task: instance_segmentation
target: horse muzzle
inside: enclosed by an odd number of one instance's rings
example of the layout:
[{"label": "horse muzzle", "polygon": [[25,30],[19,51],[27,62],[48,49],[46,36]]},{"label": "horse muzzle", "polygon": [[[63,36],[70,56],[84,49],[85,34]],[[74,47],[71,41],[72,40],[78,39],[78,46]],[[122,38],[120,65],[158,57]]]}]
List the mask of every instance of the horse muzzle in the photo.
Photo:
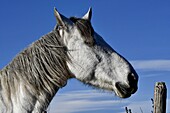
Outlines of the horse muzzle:
[{"label": "horse muzzle", "polygon": [[133,84],[133,87],[131,86],[126,85],[121,83],[122,82],[117,82],[115,85],[117,89],[117,92],[116,93],[119,97],[124,98],[128,98],[129,97],[136,92],[138,88],[137,89],[137,84],[135,87]]}]

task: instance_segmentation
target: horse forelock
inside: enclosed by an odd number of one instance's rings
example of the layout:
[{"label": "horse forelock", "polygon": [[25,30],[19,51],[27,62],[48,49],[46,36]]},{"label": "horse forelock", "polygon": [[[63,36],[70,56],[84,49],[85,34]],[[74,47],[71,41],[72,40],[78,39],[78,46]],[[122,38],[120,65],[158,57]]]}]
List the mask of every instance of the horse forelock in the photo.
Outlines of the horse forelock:
[{"label": "horse forelock", "polygon": [[94,34],[94,30],[92,26],[90,21],[85,19],[78,18],[74,17],[70,17],[70,20],[74,23],[75,23],[78,29],[82,36],[82,38],[83,38],[85,43],[90,46],[93,46],[95,42],[94,37],[93,39]]}]

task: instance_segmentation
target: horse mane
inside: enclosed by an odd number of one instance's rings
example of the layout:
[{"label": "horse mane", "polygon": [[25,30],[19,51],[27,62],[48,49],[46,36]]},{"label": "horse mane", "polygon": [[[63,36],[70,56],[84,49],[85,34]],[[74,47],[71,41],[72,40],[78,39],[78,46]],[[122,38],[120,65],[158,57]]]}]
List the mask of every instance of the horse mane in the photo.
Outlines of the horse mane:
[{"label": "horse mane", "polygon": [[91,47],[92,46],[94,45],[95,41],[93,37],[94,35],[94,30],[92,26],[90,21],[88,20],[83,19],[74,17],[70,17],[70,20],[74,23],[75,23],[77,27],[84,39],[84,41],[87,45]]},{"label": "horse mane", "polygon": [[[50,96],[54,96],[57,90],[65,85],[66,85],[69,74],[68,68],[65,62],[69,62],[70,60],[68,56],[67,51],[63,43],[63,39],[59,36],[57,31],[54,30],[49,33],[43,36],[38,40],[32,44],[27,48],[16,56],[12,61],[11,63],[10,63],[0,71],[0,91],[3,91],[3,94],[0,98],[5,104],[6,105],[10,105],[11,99],[13,96],[17,97],[17,93],[16,95],[17,90],[19,90],[20,84],[24,85],[25,89],[24,90],[34,98],[39,101],[40,104],[43,98],[39,98],[39,94],[43,96],[46,92]],[[47,98],[46,101],[47,103],[51,101],[51,98]],[[28,104],[29,102],[29,98],[28,100]]]},{"label": "horse mane", "polygon": [[[54,30],[47,34],[43,36],[38,40],[33,43],[27,48],[25,49],[21,52],[6,66],[1,70],[0,71],[0,94],[1,92],[0,99],[0,104],[4,105],[7,107],[2,106],[2,109],[7,109],[12,110],[13,103],[12,102],[13,99],[16,99],[18,104],[19,102],[22,107],[24,107],[20,101],[19,97],[17,93],[22,92],[27,93],[26,97],[24,98],[27,103],[33,107],[35,107],[36,106],[31,104],[36,104],[37,102],[41,104],[43,110],[41,111],[45,110],[58,89],[66,85],[67,81],[71,76],[69,70],[67,66],[67,62],[72,62],[69,58],[68,52],[66,47],[56,28]],[[94,31],[90,21],[83,19],[72,17],[69,19],[74,22],[76,25],[83,38],[85,43],[89,46],[93,46],[95,42],[93,37],[94,33]],[[20,90],[21,86],[23,88],[21,92]],[[30,108],[33,109],[38,109],[36,108]]]}]

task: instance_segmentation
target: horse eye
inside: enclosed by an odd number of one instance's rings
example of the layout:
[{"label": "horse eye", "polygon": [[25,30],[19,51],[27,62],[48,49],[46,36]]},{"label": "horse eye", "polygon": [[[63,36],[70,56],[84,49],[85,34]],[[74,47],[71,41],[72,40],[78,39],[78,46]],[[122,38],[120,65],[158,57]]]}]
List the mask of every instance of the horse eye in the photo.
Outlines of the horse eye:
[{"label": "horse eye", "polygon": [[57,26],[57,29],[58,31],[62,29],[64,27],[60,26]]}]

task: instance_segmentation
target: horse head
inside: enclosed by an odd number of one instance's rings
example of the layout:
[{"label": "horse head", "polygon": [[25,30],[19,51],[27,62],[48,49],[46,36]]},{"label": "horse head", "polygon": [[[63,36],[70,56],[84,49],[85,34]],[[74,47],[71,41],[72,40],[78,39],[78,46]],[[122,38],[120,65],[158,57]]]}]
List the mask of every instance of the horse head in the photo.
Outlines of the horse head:
[{"label": "horse head", "polygon": [[58,23],[54,30],[57,31],[60,36],[63,40],[64,44],[67,49],[67,52],[71,61],[67,62],[67,64],[68,68],[72,75],[72,76],[86,84],[88,84],[97,88],[98,88],[110,91],[114,91],[116,95],[122,98],[126,98],[129,97],[137,91],[138,77],[137,73],[136,72],[130,63],[122,56],[115,51],[112,47],[108,45],[100,35],[96,33],[91,24],[92,11],[91,7],[88,12],[81,18],[78,18],[74,17],[68,18],[58,12],[56,9],[54,10],[56,19]]}]

